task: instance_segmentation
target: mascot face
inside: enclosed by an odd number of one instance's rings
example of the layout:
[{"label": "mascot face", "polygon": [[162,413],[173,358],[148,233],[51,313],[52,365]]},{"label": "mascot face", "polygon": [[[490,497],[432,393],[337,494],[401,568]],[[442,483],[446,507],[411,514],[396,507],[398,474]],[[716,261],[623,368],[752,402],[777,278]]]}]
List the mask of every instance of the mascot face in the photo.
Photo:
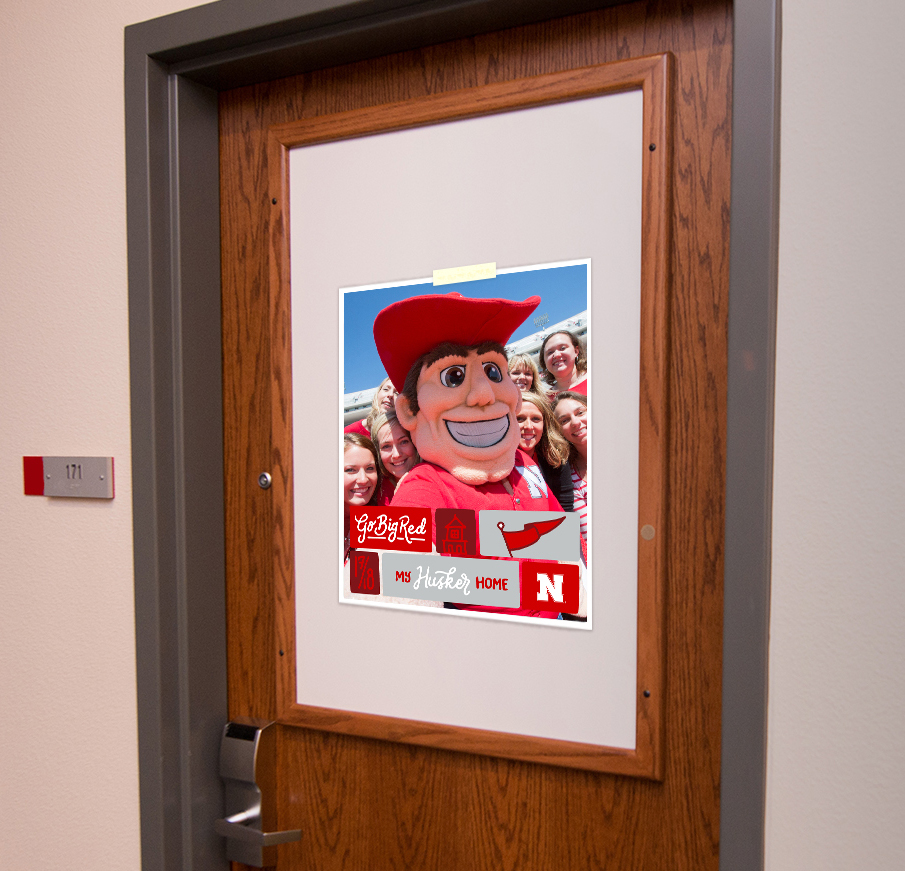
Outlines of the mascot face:
[{"label": "mascot face", "polygon": [[461,481],[474,485],[503,479],[512,471],[515,450],[519,442],[519,429],[516,419],[521,403],[520,391],[508,375],[506,358],[496,350],[480,353],[471,349],[465,356],[455,355],[445,357],[422,369],[417,383],[418,413],[413,415],[407,399],[401,394],[395,399],[398,419],[409,432],[421,458],[444,468]]}]

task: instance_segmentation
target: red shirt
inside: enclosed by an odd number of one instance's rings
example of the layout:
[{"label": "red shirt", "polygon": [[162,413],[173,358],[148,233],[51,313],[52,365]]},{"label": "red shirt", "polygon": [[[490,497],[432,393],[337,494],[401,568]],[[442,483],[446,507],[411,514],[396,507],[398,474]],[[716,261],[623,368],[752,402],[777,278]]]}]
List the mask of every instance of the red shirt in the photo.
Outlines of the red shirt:
[{"label": "red shirt", "polygon": [[366,418],[354,422],[344,428],[344,433],[356,433],[364,436],[370,439],[371,435],[365,424]]},{"label": "red shirt", "polygon": [[381,506],[390,504],[396,488],[396,482],[386,477],[382,478],[380,492],[378,498],[377,505]]},{"label": "red shirt", "polygon": [[[514,467],[508,478],[514,495],[509,494],[502,482],[470,485],[459,480],[446,470],[429,462],[423,462],[413,468],[398,485],[391,504],[396,506],[431,508],[433,519],[436,508],[465,508],[475,510],[503,510],[562,511],[560,504],[547,486],[537,465],[526,453],[517,448]],[[560,615],[556,612],[457,604],[457,609],[557,619]],[[434,520],[434,540],[436,540],[436,525]]]},{"label": "red shirt", "polygon": [[[587,374],[583,379],[567,389],[569,390],[587,396]],[[562,392],[555,386],[547,393],[547,397],[552,403],[558,393]]]}]

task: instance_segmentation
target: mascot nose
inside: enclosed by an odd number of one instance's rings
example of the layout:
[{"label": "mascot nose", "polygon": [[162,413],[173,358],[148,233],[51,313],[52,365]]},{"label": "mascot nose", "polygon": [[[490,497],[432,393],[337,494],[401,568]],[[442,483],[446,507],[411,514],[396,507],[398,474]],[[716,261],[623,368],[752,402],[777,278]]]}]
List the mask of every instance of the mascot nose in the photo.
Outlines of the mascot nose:
[{"label": "mascot nose", "polygon": [[472,406],[484,406],[492,404],[495,400],[495,396],[492,384],[482,368],[476,367],[477,371],[472,374],[472,378],[467,397],[466,404]]}]

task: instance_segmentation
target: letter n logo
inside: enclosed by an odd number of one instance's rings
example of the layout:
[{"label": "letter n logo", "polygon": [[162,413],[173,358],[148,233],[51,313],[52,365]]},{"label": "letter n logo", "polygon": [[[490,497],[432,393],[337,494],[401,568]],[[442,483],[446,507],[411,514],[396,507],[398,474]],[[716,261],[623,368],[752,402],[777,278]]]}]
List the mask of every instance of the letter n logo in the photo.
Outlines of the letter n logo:
[{"label": "letter n logo", "polygon": [[521,563],[521,572],[520,607],[525,609],[575,614],[579,611],[579,597],[580,573],[577,565],[530,561],[526,560]]},{"label": "letter n logo", "polygon": [[537,577],[539,587],[538,592],[538,601],[548,602],[552,598],[553,601],[561,604],[564,602],[563,595],[563,575],[559,574],[547,575],[549,574],[538,572]]}]

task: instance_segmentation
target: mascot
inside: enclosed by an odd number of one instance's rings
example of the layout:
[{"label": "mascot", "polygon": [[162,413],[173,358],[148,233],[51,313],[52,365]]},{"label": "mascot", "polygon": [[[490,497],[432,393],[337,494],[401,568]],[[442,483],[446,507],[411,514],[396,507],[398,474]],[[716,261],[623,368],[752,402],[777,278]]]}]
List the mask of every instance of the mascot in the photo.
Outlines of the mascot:
[{"label": "mascot", "polygon": [[[519,447],[519,428],[515,419],[521,404],[521,393],[509,376],[504,345],[541,302],[537,295],[522,301],[467,298],[456,292],[413,297],[392,304],[379,313],[373,325],[376,347],[390,380],[401,387],[395,401],[397,419],[409,432],[422,461],[400,481],[392,501],[392,506],[486,510],[563,511],[535,463]],[[557,618],[554,612],[456,605],[448,607],[541,617]]]}]

